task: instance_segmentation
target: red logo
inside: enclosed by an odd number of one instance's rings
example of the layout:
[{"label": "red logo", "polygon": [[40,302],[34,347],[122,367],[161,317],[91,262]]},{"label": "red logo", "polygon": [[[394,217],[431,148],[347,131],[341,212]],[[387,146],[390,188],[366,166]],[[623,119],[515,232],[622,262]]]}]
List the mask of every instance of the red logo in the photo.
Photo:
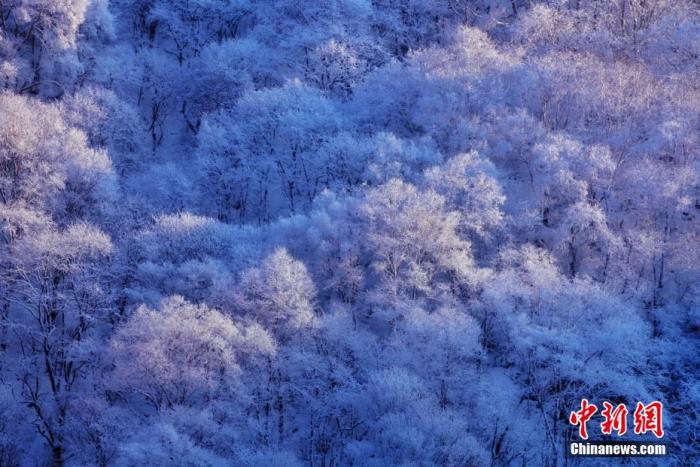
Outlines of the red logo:
[{"label": "red logo", "polygon": [[664,434],[662,423],[662,417],[663,407],[662,403],[658,401],[655,401],[645,406],[640,402],[638,402],[634,414],[634,430],[635,434],[643,434],[650,431],[658,438],[662,438]]},{"label": "red logo", "polygon": [[[638,401],[634,414],[634,433],[639,435],[651,432],[658,438],[662,438],[664,434],[663,427],[663,404],[657,400],[645,405]],[[615,431],[619,437],[627,433],[627,417],[629,412],[625,404],[620,404],[615,407],[612,403],[606,401],[602,403],[604,408],[601,414],[604,419],[600,426],[603,435],[612,435]],[[579,427],[579,435],[584,441],[588,439],[587,423],[598,411],[598,407],[594,404],[590,404],[587,399],[582,399],[580,410],[570,413],[569,420],[570,424]]]},{"label": "red logo", "polygon": [[613,431],[617,431],[618,436],[623,436],[627,431],[627,418],[628,412],[627,407],[623,404],[619,404],[613,411],[613,405],[608,402],[603,402],[604,409],[601,414],[605,419],[601,425],[602,434],[611,435]]},{"label": "red logo", "polygon": [[586,424],[590,419],[598,410],[596,406],[588,403],[588,399],[582,399],[581,404],[581,409],[576,412],[571,412],[569,420],[572,425],[579,425],[579,435],[583,440],[588,439]]}]

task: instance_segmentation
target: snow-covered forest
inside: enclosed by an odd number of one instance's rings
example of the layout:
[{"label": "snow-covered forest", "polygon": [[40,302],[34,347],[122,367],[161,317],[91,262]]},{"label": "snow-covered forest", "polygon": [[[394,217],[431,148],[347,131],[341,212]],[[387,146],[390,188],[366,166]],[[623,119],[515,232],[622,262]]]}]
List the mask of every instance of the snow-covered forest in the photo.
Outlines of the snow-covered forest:
[{"label": "snow-covered forest", "polygon": [[567,456],[565,443],[577,435],[567,418],[583,398],[621,402],[663,400],[668,457],[628,465],[698,465],[700,403],[700,1],[687,0],[0,0],[0,466],[69,465],[124,466],[569,466],[583,463]]}]

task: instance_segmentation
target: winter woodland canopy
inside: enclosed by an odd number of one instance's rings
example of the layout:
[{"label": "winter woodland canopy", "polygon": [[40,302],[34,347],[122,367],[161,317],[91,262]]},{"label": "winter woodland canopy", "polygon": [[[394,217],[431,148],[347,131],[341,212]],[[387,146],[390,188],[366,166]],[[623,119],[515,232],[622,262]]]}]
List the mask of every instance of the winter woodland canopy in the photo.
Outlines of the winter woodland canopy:
[{"label": "winter woodland canopy", "polygon": [[[579,466],[564,449],[577,433],[567,420],[582,398],[633,405],[637,401],[663,400],[668,456],[643,465],[696,465],[700,404],[700,2],[688,0],[0,0],[0,465],[199,466]],[[585,465],[609,465],[600,458]]]}]

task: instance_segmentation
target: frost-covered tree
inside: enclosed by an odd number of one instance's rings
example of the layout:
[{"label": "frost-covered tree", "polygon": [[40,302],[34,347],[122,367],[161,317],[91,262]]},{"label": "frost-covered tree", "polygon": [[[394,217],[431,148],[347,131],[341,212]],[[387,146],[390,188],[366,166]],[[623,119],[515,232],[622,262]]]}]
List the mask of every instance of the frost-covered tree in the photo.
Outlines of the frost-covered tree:
[{"label": "frost-covered tree", "polygon": [[327,168],[333,161],[320,159],[319,146],[336,132],[340,121],[332,102],[298,81],[279,88],[254,92],[244,95],[233,110],[213,115],[205,121],[199,136],[199,156],[205,188],[205,196],[213,202],[214,214],[223,220],[267,221],[285,213],[303,211],[328,182]]},{"label": "frost-covered tree", "polygon": [[30,92],[50,96],[59,96],[77,84],[78,76],[84,69],[77,52],[79,36],[83,35],[97,39],[102,39],[111,35],[111,18],[104,0],[11,0],[0,4],[3,34],[0,40],[1,47],[0,58],[0,82],[5,89],[9,88],[22,92]]},{"label": "frost-covered tree", "polygon": [[0,95],[0,136],[2,143],[0,150],[0,202],[9,207],[24,208],[34,210],[51,215],[55,221],[63,223],[97,214],[105,201],[109,200],[114,191],[111,161],[104,152],[90,147],[85,134],[65,122],[58,107],[7,93]]},{"label": "frost-covered tree", "polygon": [[477,277],[469,242],[459,236],[460,214],[447,209],[443,197],[431,190],[421,192],[415,187],[397,180],[393,180],[369,192],[359,209],[367,249],[371,256],[370,270],[376,275],[377,285],[375,289],[376,298],[381,303],[392,303],[402,297],[413,298],[424,297],[435,298],[448,291],[459,293],[460,287],[473,284]]},{"label": "frost-covered tree", "polygon": [[257,321],[269,329],[292,330],[302,329],[312,324],[315,318],[314,308],[315,292],[315,287],[306,270],[304,264],[289,256],[286,250],[278,249],[263,261],[261,267],[247,270],[242,273],[240,284],[240,298],[237,303]]},{"label": "frost-covered tree", "polygon": [[111,378],[113,388],[142,398],[157,409],[170,408],[176,405],[200,404],[219,393],[235,387],[237,374],[247,358],[274,353],[276,344],[263,329],[256,325],[245,326],[238,324],[220,312],[201,305],[193,305],[181,297],[175,296],[161,302],[160,311],[141,306],[115,334],[110,344],[111,356],[114,361],[114,371]]},{"label": "frost-covered tree", "polygon": [[15,352],[17,363],[4,369],[7,378],[13,373],[18,382],[16,397],[17,408],[25,406],[28,418],[48,447],[54,464],[61,465],[76,449],[76,426],[80,407],[78,403],[80,391],[91,392],[88,384],[99,350],[100,335],[108,315],[109,290],[102,287],[104,276],[100,269],[108,264],[105,260],[113,247],[108,236],[88,224],[74,224],[63,230],[52,225],[48,222],[49,226],[42,226],[41,231],[28,233],[10,244],[0,257],[4,268],[1,279],[7,313],[3,318],[2,327],[9,332],[3,345],[5,350]]}]

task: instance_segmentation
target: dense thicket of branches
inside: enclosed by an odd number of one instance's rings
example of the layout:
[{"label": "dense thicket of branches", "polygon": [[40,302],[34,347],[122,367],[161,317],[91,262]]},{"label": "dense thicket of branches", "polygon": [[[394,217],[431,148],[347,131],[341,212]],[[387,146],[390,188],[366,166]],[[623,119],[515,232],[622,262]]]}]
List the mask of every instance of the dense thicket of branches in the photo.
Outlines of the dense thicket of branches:
[{"label": "dense thicket of branches", "polygon": [[217,465],[342,466],[572,465],[563,448],[575,432],[566,419],[582,398],[620,402],[663,400],[670,464],[691,465],[698,461],[700,286],[700,6],[696,0],[111,0],[0,0],[0,465]]}]

